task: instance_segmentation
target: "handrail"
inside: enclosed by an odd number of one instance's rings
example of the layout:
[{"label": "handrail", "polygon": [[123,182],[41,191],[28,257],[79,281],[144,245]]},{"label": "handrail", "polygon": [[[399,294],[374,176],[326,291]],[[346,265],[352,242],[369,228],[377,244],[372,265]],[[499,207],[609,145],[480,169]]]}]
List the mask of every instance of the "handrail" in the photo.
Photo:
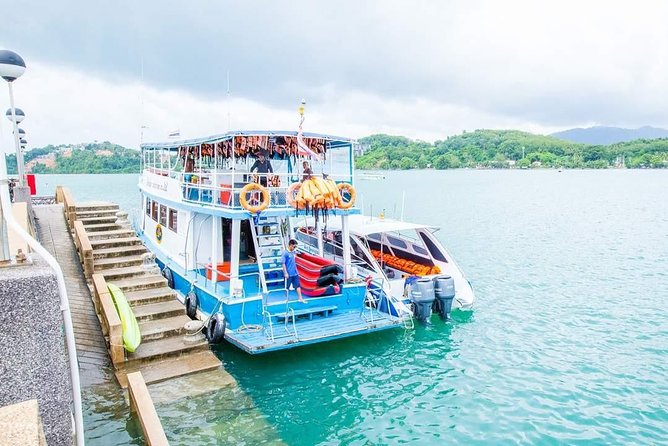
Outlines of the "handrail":
[{"label": "handrail", "polygon": [[132,412],[136,412],[147,444],[150,446],[160,446],[169,444],[160,421],[153,402],[148,390],[144,379],[140,371],[127,374],[129,399]]},{"label": "handrail", "polygon": [[125,354],[122,337],[122,325],[111,295],[108,290],[107,283],[102,274],[93,274],[92,279],[94,290],[96,308],[101,317],[102,322],[103,334],[108,335],[109,339],[109,351],[112,363],[115,367],[125,361]]},{"label": "handrail", "polygon": [[[270,207],[278,209],[292,209],[286,198],[287,191],[292,184],[302,181],[302,174],[281,172],[277,173],[262,174],[246,172],[226,171],[215,170],[210,172],[202,171],[185,172],[163,171],[147,166],[142,173],[155,176],[154,181],[172,181],[173,186],[179,187],[182,192],[182,198],[184,202],[201,204],[235,210],[243,210],[238,197],[242,189],[240,183],[244,185],[255,182],[266,186],[269,191]],[[329,175],[328,178],[340,182],[350,182],[350,177],[346,175]],[[144,187],[150,188],[153,183],[150,178],[142,178],[141,182]]]},{"label": "handrail", "polygon": [[23,229],[14,219],[11,209],[4,156],[0,166],[0,205],[2,209],[2,214],[7,226],[11,229],[29,245],[31,249],[44,259],[47,263],[56,273],[60,298],[60,308],[63,317],[66,346],[68,354],[71,377],[74,412],[74,424],[76,435],[76,442],[77,446],[85,445],[83,422],[80,381],[75,340],[68,296],[63,273],[56,259],[40,244]]}]

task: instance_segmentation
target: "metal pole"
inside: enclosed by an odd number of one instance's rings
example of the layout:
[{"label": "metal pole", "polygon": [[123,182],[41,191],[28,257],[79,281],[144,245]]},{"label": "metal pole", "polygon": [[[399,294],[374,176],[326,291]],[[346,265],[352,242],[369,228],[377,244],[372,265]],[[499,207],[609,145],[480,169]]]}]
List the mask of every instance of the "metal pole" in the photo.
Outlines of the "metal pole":
[{"label": "metal pole", "polygon": [[344,273],[344,278],[346,281],[350,279],[352,275],[351,266],[351,253],[350,234],[349,229],[348,216],[344,214],[341,216],[342,222],[342,235],[343,251]]},{"label": "metal pole", "polygon": [[[9,250],[8,231],[5,219],[4,219],[2,207],[0,205],[0,263],[4,263],[11,260],[11,255]],[[6,166],[6,153],[0,153],[0,190],[2,190],[6,187],[8,188],[8,178]]]},{"label": "metal pole", "polygon": [[9,90],[10,103],[14,135],[16,154],[17,167],[17,171],[19,179],[19,186],[25,186],[24,169],[23,153],[20,147],[20,139],[18,131],[18,125],[16,119],[12,82],[8,82]]}]

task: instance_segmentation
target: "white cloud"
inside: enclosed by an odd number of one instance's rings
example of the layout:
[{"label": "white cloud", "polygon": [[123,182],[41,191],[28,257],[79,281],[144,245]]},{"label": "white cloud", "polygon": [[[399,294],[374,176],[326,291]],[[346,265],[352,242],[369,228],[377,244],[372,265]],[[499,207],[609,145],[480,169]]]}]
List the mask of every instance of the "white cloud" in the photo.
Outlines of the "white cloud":
[{"label": "white cloud", "polygon": [[[164,140],[169,132],[179,128],[183,138],[222,133],[228,130],[228,109],[232,129],[275,129],[295,130],[298,124],[297,101],[282,108],[273,107],[251,100],[233,97],[229,102],[226,97],[204,99],[184,91],[170,90],[163,91],[136,83],[113,83],[66,68],[50,66],[33,62],[24,76],[14,83],[17,105],[28,115],[22,126],[28,134],[29,148],[50,144],[86,142],[107,140],[135,148],[139,145],[141,123],[145,122],[144,140]],[[543,131],[545,127],[468,108],[419,99],[398,99],[384,98],[376,94],[355,91],[342,94],[332,90],[320,94],[319,102],[307,104],[306,130],[310,131],[356,137],[381,132],[404,135],[425,140],[435,140],[451,134],[482,127],[515,128]],[[2,123],[4,147],[12,147],[9,121]]]},{"label": "white cloud", "polygon": [[[202,2],[197,9],[180,3],[118,1],[119,5],[97,6],[72,0],[57,4],[73,22],[81,22],[84,30],[57,19],[49,9],[28,10],[30,1],[2,11],[8,13],[6,39],[3,45],[21,52],[29,65],[25,76],[16,83],[17,102],[29,114],[25,124],[31,145],[106,139],[137,146],[143,97],[147,139],[163,139],[168,132],[179,127],[184,137],[227,131],[227,109],[232,109],[232,128],[296,128],[296,104],[303,95],[309,100],[307,130],[359,137],[380,131],[429,140],[477,128],[517,128],[541,133],[590,124],[633,126],[647,125],[668,126],[665,108],[668,98],[668,27],[668,2],[660,0],[616,1],[534,0],[425,2],[390,1],[262,3]],[[224,94],[225,73],[231,70],[233,98],[229,105]],[[137,79],[142,57],[149,86],[143,90]],[[210,17],[226,17],[214,26],[201,26]],[[0,105],[7,103],[0,87]]]}]

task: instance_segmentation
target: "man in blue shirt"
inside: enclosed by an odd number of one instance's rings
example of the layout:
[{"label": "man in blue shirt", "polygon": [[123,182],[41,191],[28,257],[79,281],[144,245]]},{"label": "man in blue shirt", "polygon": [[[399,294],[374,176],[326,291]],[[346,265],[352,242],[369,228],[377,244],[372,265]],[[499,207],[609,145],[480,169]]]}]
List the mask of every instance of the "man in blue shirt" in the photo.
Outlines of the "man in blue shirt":
[{"label": "man in blue shirt", "polygon": [[292,284],[298,295],[299,302],[305,303],[306,302],[302,297],[300,282],[296,266],[296,254],[295,250],[298,243],[295,239],[291,239],[288,244],[288,249],[283,252],[281,259],[286,284],[285,285],[286,289],[289,289],[291,284]]}]

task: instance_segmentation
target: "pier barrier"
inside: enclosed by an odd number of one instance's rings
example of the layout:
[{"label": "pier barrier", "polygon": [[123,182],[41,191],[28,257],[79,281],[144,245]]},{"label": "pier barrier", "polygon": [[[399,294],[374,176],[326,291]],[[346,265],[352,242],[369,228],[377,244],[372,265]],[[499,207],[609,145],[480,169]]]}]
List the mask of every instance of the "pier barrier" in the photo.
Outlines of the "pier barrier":
[{"label": "pier barrier", "polygon": [[124,362],[125,358],[122,336],[122,328],[120,319],[103,275],[99,274],[93,274],[92,279],[94,291],[94,303],[97,312],[100,317],[101,327],[104,335],[108,337],[110,358],[115,367]]},{"label": "pier barrier", "polygon": [[136,412],[147,444],[151,446],[160,446],[169,444],[149,393],[141,372],[134,372],[127,375],[130,405],[132,412]]},{"label": "pier barrier", "polygon": [[71,230],[76,217],[76,205],[69,188],[61,186],[56,186],[56,203],[62,203],[64,208],[65,216],[68,226]]},{"label": "pier barrier", "polygon": [[74,238],[75,244],[79,253],[79,258],[83,266],[85,278],[90,280],[92,276],[94,268],[93,257],[93,249],[82,222],[78,220],[74,220]]}]

